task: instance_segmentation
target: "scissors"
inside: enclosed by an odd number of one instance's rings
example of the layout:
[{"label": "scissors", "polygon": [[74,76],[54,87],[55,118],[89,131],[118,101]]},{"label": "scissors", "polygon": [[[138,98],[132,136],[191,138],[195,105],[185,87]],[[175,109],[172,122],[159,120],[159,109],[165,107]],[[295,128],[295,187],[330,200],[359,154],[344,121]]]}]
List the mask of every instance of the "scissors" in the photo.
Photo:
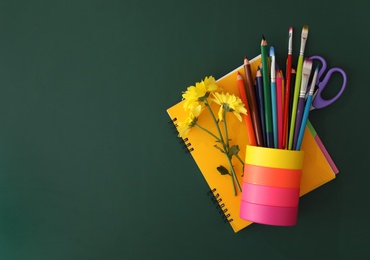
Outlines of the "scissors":
[{"label": "scissors", "polygon": [[[341,96],[345,89],[347,81],[347,77],[345,71],[340,68],[335,67],[328,70],[322,80],[321,79],[327,68],[327,64],[324,58],[320,56],[313,56],[309,58],[312,60],[318,60],[321,62],[322,66],[319,71],[318,74],[316,82],[317,89],[314,94],[313,97],[312,105],[311,106],[311,110],[316,109],[320,109],[325,107],[333,103],[334,102]],[[343,83],[341,88],[337,95],[331,99],[327,100],[322,97],[322,92],[326,87],[333,73],[334,73],[337,72],[341,74],[343,78]]]}]

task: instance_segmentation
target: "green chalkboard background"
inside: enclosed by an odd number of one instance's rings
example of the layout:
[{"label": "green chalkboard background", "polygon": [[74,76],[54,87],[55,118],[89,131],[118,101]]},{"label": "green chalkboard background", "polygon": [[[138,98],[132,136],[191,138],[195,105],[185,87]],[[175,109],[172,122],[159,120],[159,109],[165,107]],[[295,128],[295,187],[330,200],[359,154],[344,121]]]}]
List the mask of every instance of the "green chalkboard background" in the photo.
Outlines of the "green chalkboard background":
[{"label": "green chalkboard background", "polygon": [[[362,0],[308,1],[153,1],[81,0],[48,1],[2,0],[0,4],[0,260],[116,259],[357,259],[369,257],[370,226],[369,222],[370,176],[368,168],[370,140],[369,105],[369,17],[370,3]],[[207,195],[208,187],[190,155],[184,153],[170,125],[166,109],[179,101],[186,87],[210,74],[217,78],[242,64],[243,56],[254,57],[260,53],[259,45],[262,33],[275,48],[279,64],[283,65],[286,57],[288,27],[293,26],[295,30],[295,55],[298,48],[301,28],[309,24],[309,37],[306,49],[307,56],[323,55],[330,65],[343,68],[348,74],[347,89],[341,98],[330,107],[312,112],[310,119],[341,172],[337,179],[303,197],[300,202],[298,224],[293,227],[273,227],[255,224],[235,234],[228,224],[224,224]],[[324,94],[329,97],[337,90],[335,84]]]}]

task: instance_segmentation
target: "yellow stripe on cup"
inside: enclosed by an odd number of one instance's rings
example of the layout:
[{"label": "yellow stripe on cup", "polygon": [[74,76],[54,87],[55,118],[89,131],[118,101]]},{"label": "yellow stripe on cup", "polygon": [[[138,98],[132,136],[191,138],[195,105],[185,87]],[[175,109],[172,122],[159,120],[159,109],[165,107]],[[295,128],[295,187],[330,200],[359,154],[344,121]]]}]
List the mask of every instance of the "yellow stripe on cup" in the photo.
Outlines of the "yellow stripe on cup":
[{"label": "yellow stripe on cup", "polygon": [[269,167],[298,170],[302,169],[303,160],[304,156],[304,151],[285,150],[281,149],[267,148],[255,146],[251,146],[247,145],[246,151],[245,162],[247,164]]}]

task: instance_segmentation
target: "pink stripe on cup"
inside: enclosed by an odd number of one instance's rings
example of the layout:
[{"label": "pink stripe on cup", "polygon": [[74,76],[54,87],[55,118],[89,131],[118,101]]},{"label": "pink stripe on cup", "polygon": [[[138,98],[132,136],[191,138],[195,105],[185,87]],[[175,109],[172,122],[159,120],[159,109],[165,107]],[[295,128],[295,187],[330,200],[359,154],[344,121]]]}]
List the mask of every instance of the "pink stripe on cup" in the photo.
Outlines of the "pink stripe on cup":
[{"label": "pink stripe on cup", "polygon": [[240,210],[240,218],[253,222],[263,224],[279,226],[291,226],[295,225],[297,221],[298,207],[278,207],[256,204],[248,202],[242,200]]},{"label": "pink stripe on cup", "polygon": [[267,186],[252,184],[243,182],[242,191],[243,189],[242,196],[242,200],[253,203],[271,206],[290,207],[298,207],[300,188],[286,188]]}]

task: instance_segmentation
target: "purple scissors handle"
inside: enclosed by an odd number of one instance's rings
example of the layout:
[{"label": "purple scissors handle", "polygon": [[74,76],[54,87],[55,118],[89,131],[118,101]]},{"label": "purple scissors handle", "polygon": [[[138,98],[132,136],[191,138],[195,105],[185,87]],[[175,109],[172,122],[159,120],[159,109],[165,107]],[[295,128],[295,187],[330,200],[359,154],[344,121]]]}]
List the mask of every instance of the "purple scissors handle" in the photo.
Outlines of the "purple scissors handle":
[{"label": "purple scissors handle", "polygon": [[[326,73],[322,81],[321,78],[325,72],[326,68],[327,68],[327,64],[324,58],[320,56],[313,56],[309,58],[313,60],[318,60],[322,63],[322,67],[319,71],[316,83],[316,85],[318,88],[315,94],[315,96],[312,103],[312,107],[319,109],[323,108],[331,104],[337,100],[342,94],[345,89],[347,81],[347,77],[345,72],[341,69],[336,67],[334,68],[329,69]],[[342,86],[340,90],[337,94],[336,96],[329,100],[323,99],[321,94],[322,94],[323,89],[324,90],[332,75],[332,74],[336,72],[340,73],[343,77],[343,82]]]}]

